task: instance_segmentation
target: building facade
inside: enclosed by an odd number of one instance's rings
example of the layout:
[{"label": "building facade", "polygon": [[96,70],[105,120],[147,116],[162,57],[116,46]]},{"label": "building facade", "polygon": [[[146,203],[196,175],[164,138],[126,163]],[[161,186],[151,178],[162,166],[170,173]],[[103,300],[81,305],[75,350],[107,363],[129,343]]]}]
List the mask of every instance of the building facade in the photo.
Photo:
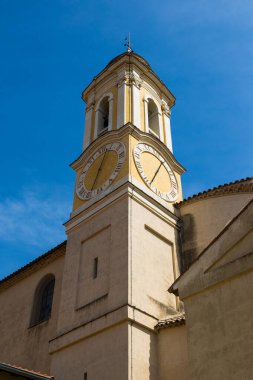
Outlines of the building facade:
[{"label": "building facade", "polygon": [[[188,319],[187,313],[193,305],[180,289],[195,266],[201,253],[223,230],[230,219],[236,217],[252,198],[253,191],[251,179],[223,186],[223,190],[230,186],[233,190],[219,194],[215,189],[188,200],[183,200],[181,178],[185,170],[173,155],[170,121],[171,109],[175,102],[174,96],[152,69],[146,60],[131,50],[116,57],[97,75],[83,92],[82,97],[86,104],[85,129],[82,154],[70,165],[76,173],[73,207],[69,220],[65,224],[67,240],[28,265],[0,282],[0,327],[1,331],[0,350],[0,361],[14,364],[52,375],[59,380],[117,380],[182,380],[206,378],[218,379],[218,377],[206,377],[196,368],[196,356],[189,354],[196,343],[193,337],[199,329],[194,315]],[[186,306],[186,317],[184,311],[184,302]]]}]

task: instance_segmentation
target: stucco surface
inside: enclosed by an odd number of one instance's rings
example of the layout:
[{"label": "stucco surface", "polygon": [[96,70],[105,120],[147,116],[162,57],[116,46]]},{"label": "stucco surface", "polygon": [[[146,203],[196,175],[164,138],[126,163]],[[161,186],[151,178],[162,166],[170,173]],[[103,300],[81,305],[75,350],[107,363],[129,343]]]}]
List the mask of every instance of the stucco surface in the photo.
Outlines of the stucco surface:
[{"label": "stucco surface", "polygon": [[54,354],[51,368],[51,372],[55,375],[57,380],[68,380],[72,379],[77,380],[83,380],[85,371],[87,373],[88,379],[119,380],[128,380],[128,325],[126,322],[112,328],[99,333],[68,347],[65,348]]},{"label": "stucco surface", "polygon": [[129,326],[129,359],[128,357],[129,365],[129,374],[128,379],[135,380],[158,380],[158,372],[157,349],[157,337],[155,333],[151,331],[134,324]]},{"label": "stucco surface", "polygon": [[[48,351],[49,341],[56,331],[56,326],[58,314],[61,285],[64,257],[61,257],[49,264],[12,286],[0,292],[0,302],[1,306],[0,311],[0,361],[20,366],[26,368],[31,368],[37,371],[49,373],[50,365],[50,358]],[[30,328],[31,317],[35,291],[41,279],[50,273],[55,275],[55,286],[52,311],[52,315],[50,319]]]},{"label": "stucco surface", "polygon": [[253,336],[253,318],[252,320],[253,307],[251,296],[253,289],[253,271],[244,275],[221,284],[195,296],[185,300],[185,304],[189,336],[189,347],[190,379],[198,380],[202,379],[209,380],[236,380],[240,379],[251,380],[253,377],[253,363],[252,358]]},{"label": "stucco surface", "polygon": [[188,366],[187,333],[186,327],[184,324],[183,326],[169,327],[159,330],[157,342],[158,348],[159,377],[157,378],[160,380],[189,380]]},{"label": "stucco surface", "polygon": [[243,207],[253,198],[253,194],[245,194],[239,193],[237,194],[229,195],[199,200],[195,202],[183,205],[180,208],[181,215],[183,223],[183,232],[182,236],[184,265],[186,269],[189,265],[201,252],[222,230],[229,221],[234,218]]},{"label": "stucco surface", "polygon": [[[128,227],[128,199],[124,198],[98,213],[80,223],[77,228],[71,229],[68,233],[68,240],[64,271],[59,318],[58,323],[58,334],[65,333],[83,324],[91,321],[115,309],[127,304],[128,280]],[[93,280],[92,265],[92,257],[98,257],[98,277]],[[90,264],[90,269],[86,269]]]},{"label": "stucco surface", "polygon": [[177,229],[166,222],[171,219],[168,217],[167,221],[156,215],[132,199],[129,206],[130,227],[129,264],[130,268],[129,289],[129,302],[148,313],[160,319],[164,318],[177,308],[176,299],[174,295],[169,294],[167,290],[172,282],[175,280],[178,274],[177,247]]}]

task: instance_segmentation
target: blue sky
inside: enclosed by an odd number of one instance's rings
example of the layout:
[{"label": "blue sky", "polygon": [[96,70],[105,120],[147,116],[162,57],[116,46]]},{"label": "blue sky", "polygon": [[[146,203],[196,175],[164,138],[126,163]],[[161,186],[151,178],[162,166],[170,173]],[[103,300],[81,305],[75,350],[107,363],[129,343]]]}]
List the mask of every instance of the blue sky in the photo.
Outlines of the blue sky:
[{"label": "blue sky", "polygon": [[188,169],[183,178],[184,194],[187,196],[220,184],[249,176],[253,173],[252,152],[253,34],[253,0],[182,0],[178,1],[164,0],[157,2],[146,0],[124,2],[95,0],[40,0],[0,0],[0,128],[1,132],[0,147],[1,180],[0,193],[0,279],[65,239],[62,223],[67,220],[71,208],[74,180],[74,174],[68,165],[78,156],[81,150],[84,121],[84,105],[80,98],[81,92],[96,74],[115,56],[124,51],[122,40],[131,31],[134,50],[148,60],[152,67],[177,98],[176,105],[172,111],[172,132],[175,157]]}]

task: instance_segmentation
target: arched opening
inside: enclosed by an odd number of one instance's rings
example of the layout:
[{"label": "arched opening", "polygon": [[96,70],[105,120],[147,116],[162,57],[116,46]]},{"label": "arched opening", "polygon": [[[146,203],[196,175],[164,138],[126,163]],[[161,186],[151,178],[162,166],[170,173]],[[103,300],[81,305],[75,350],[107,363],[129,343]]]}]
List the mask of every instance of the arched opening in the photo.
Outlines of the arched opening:
[{"label": "arched opening", "polygon": [[159,119],[158,108],[155,103],[152,99],[148,99],[148,120],[149,132],[153,133],[156,137],[160,138],[159,123]]},{"label": "arched opening", "polygon": [[50,319],[51,315],[53,300],[55,282],[55,278],[53,274],[47,275],[41,280],[36,289],[34,298],[32,314],[31,322],[31,326],[33,326],[49,319]]},{"label": "arched opening", "polygon": [[109,96],[105,96],[101,101],[97,110],[97,135],[98,135],[108,130],[109,124]]}]

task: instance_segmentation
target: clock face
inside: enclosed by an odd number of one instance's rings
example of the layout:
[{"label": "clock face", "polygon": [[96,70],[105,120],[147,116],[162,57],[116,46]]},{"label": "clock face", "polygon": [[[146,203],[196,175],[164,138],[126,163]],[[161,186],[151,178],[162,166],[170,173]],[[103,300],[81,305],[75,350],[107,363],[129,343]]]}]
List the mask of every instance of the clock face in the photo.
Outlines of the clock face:
[{"label": "clock face", "polygon": [[146,184],[154,193],[163,199],[168,202],[174,202],[178,197],[178,186],[176,178],[174,173],[170,166],[163,156],[154,148],[148,144],[140,143],[134,147],[133,154],[136,166],[139,173]]},{"label": "clock face", "polygon": [[98,195],[108,188],[112,183],[118,174],[121,168],[126,156],[125,147],[121,142],[115,142],[104,145],[91,155],[83,168],[77,180],[76,185],[76,192],[79,198],[83,200],[87,200],[92,198]]}]

